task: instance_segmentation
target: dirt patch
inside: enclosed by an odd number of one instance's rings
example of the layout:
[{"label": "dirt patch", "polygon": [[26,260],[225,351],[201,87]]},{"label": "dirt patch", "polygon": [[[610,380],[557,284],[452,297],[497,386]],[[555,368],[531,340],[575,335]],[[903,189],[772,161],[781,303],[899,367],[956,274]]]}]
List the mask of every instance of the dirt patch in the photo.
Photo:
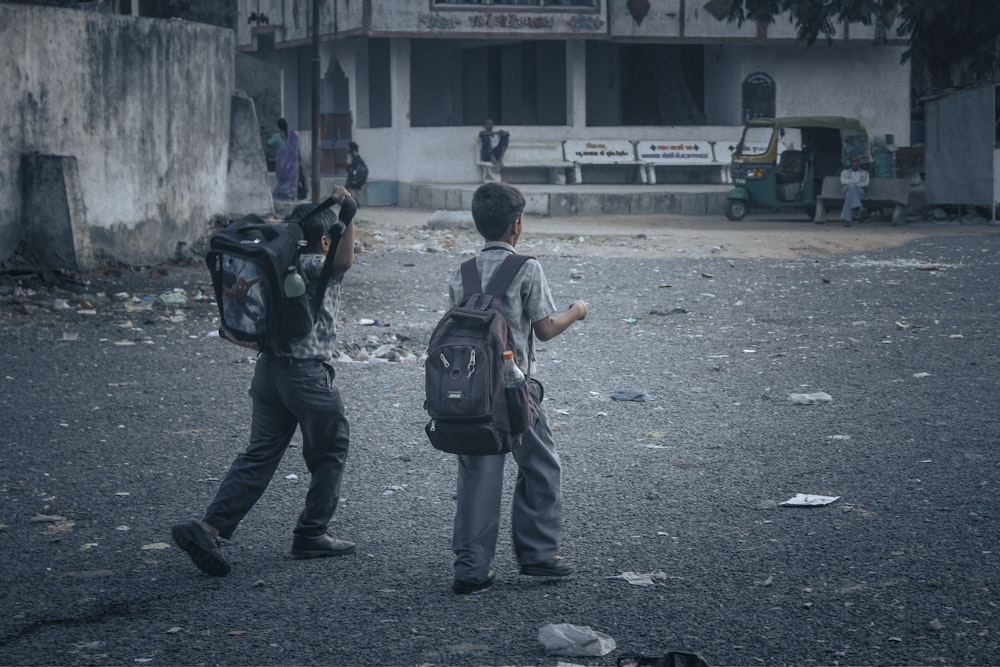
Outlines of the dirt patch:
[{"label": "dirt patch", "polygon": [[[826,256],[898,246],[913,240],[931,236],[1000,234],[1000,227],[986,224],[964,225],[960,220],[922,221],[896,226],[886,221],[870,221],[846,228],[835,222],[815,224],[801,216],[789,216],[731,222],[723,217],[641,216],[598,217],[582,216],[563,218],[527,217],[519,249],[537,255],[624,257],[701,256],[711,255],[734,258],[788,258],[810,256]],[[409,248],[429,251],[478,250],[482,240],[474,230],[457,224],[445,228],[429,229],[427,224],[432,211],[386,208],[365,208],[358,215],[359,240],[367,247]]]}]

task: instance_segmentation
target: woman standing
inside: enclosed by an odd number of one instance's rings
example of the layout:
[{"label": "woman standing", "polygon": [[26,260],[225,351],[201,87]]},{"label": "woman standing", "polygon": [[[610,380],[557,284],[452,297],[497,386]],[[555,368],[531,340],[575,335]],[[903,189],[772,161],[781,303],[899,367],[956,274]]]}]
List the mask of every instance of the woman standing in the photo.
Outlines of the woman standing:
[{"label": "woman standing", "polygon": [[299,161],[298,138],[297,133],[289,130],[285,119],[280,117],[277,121],[278,130],[268,141],[268,146],[275,146],[275,167],[276,185],[272,193],[274,199],[291,200],[296,199],[299,173]]}]

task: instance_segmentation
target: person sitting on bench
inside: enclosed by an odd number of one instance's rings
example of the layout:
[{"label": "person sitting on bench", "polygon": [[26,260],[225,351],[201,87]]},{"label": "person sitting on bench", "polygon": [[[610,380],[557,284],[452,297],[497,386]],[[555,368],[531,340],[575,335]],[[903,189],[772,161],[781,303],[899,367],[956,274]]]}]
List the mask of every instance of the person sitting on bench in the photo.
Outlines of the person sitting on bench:
[{"label": "person sitting on bench", "polygon": [[853,221],[855,210],[862,208],[862,198],[870,183],[868,171],[860,168],[860,158],[853,155],[850,159],[850,167],[842,171],[840,177],[844,200],[841,216],[845,226],[850,227]]},{"label": "person sitting on bench", "polygon": [[502,130],[494,130],[494,123],[492,119],[486,119],[483,126],[484,128],[479,134],[481,145],[480,158],[481,162],[492,162],[494,166],[502,166],[503,156],[507,149],[509,141],[509,132]]}]

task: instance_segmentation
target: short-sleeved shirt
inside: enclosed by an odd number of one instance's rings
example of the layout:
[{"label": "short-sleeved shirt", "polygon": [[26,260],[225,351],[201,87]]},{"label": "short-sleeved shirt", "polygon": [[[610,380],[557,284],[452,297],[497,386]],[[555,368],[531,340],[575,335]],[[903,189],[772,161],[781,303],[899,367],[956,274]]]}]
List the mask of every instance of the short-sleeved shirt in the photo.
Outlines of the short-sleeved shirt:
[{"label": "short-sleeved shirt", "polygon": [[[528,372],[530,368],[529,351],[529,341],[532,334],[532,324],[553,314],[556,308],[541,266],[535,259],[529,259],[514,278],[502,300],[503,309],[511,328],[514,340],[516,361],[523,371]],[[476,259],[484,288],[506,258],[515,252],[514,246],[501,242],[488,242]],[[460,267],[454,271],[449,280],[449,306],[460,305],[464,297]]]},{"label": "short-sleeved shirt", "polygon": [[[316,359],[332,364],[334,357],[333,353],[336,339],[336,318],[340,303],[340,282],[331,281],[328,285],[316,319],[315,325],[308,335],[290,345],[289,353],[277,356],[288,356],[298,359]],[[325,255],[318,253],[306,253],[300,257],[300,270],[306,285],[306,293],[311,305],[320,277],[325,259]]]}]

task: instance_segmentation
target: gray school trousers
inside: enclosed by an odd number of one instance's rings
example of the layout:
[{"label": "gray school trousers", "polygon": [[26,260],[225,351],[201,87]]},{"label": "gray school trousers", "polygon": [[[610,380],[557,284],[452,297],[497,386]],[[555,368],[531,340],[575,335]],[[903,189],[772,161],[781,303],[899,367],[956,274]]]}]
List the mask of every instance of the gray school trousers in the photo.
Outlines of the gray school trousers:
[{"label": "gray school trousers", "polygon": [[[515,556],[520,566],[548,562],[559,553],[562,514],[561,471],[560,461],[541,401],[543,392],[540,384],[532,380],[530,395],[538,416],[533,426],[524,434],[521,446],[512,453],[518,469],[512,505],[512,537]],[[455,578],[464,581],[481,581],[486,578],[494,559],[499,527],[504,470],[506,455],[482,456],[460,456],[458,460],[457,504],[453,533],[453,542]]]}]

